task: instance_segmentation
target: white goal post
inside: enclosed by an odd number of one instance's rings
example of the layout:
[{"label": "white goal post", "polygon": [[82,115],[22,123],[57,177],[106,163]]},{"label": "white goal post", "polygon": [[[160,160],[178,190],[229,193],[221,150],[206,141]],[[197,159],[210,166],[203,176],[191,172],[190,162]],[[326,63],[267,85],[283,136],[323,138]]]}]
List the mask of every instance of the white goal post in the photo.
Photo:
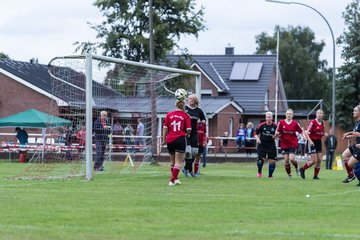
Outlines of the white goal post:
[{"label": "white goal post", "polygon": [[[86,110],[81,113],[85,115],[82,120],[77,120],[85,124],[86,131],[86,135],[84,151],[86,170],[84,174],[86,180],[91,180],[93,176],[93,118],[94,107],[101,108],[106,108],[106,100],[102,95],[109,92],[113,95],[127,91],[121,99],[112,98],[112,104],[117,106],[117,108],[122,108],[121,104],[133,105],[135,109],[142,107],[141,101],[145,101],[145,104],[150,104],[149,99],[148,90],[141,85],[156,83],[156,96],[160,102],[156,105],[164,104],[164,101],[158,96],[167,97],[165,104],[173,108],[169,101],[174,103],[175,99],[171,92],[177,89],[171,89],[170,93],[164,83],[165,82],[180,76],[184,77],[189,76],[194,83],[189,91],[196,93],[200,101],[201,98],[201,73],[196,71],[180,69],[131,61],[109,57],[91,54],[84,55],[57,57],[51,60],[49,64],[49,72],[51,76],[59,82],[55,89],[58,93],[63,94],[67,92],[73,91],[68,98],[72,101],[74,106]],[[79,83],[80,74],[84,74],[86,83]],[[117,82],[116,88],[112,87],[111,82],[115,78]],[[156,117],[151,112],[147,112],[148,119]],[[126,81],[136,84],[136,87],[125,85]],[[71,65],[84,65],[76,68]],[[149,119],[145,126],[150,126]],[[153,128],[146,131],[153,133]],[[80,99],[80,95],[84,95],[84,99]],[[77,111],[73,116],[80,114]],[[97,92],[97,87],[102,90]],[[107,149],[112,147],[110,143]],[[131,92],[134,88],[136,92]],[[102,71],[101,78],[99,73]],[[140,96],[137,100],[136,96]],[[160,106],[157,106],[157,111]]]}]

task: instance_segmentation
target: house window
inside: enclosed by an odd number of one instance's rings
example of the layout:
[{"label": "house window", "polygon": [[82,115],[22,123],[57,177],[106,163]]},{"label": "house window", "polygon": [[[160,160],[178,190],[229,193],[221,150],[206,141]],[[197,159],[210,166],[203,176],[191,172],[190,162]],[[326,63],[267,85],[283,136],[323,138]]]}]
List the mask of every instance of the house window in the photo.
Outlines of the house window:
[{"label": "house window", "polygon": [[263,62],[235,62],[232,69],[230,76],[230,80],[259,80],[260,74],[263,66]]},{"label": "house window", "polygon": [[201,95],[205,95],[210,96],[212,95],[212,90],[210,89],[201,89]]},{"label": "house window", "polygon": [[265,111],[269,111],[269,90],[267,90],[265,94],[264,105],[264,109]]},{"label": "house window", "polygon": [[229,129],[228,133],[229,131],[229,136],[232,137],[233,135],[234,121],[234,120],[235,119],[231,118],[229,120]]}]

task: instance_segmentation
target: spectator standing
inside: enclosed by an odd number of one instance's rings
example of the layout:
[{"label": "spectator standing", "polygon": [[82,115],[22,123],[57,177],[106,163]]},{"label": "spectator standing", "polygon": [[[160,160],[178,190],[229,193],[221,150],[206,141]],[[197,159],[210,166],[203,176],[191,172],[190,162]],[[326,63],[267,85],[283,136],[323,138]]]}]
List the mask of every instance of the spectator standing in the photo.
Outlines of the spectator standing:
[{"label": "spectator standing", "polygon": [[93,126],[93,130],[95,135],[96,155],[96,159],[94,165],[94,170],[97,171],[102,171],[104,170],[103,165],[106,147],[106,146],[109,141],[109,136],[111,133],[111,127],[107,116],[108,116],[106,111],[101,111],[100,114],[99,118],[96,119]]},{"label": "spectator standing", "polygon": [[144,133],[144,123],[143,125],[142,121],[140,117],[137,121],[138,121],[138,123],[136,132],[135,145],[139,145],[139,149],[141,152],[144,145],[145,145],[144,142],[144,137],[143,139]]},{"label": "spectator standing", "polygon": [[58,141],[59,145],[64,144],[64,140],[65,142],[64,137],[64,128],[60,127],[58,130]]},{"label": "spectator standing", "polygon": [[[306,139],[304,139],[303,135],[297,132],[296,133],[298,140],[298,147],[297,152],[298,158],[304,159],[305,157],[305,153]],[[304,128],[301,129],[304,131]]]},{"label": "spectator standing", "polygon": [[124,130],[122,126],[121,125],[119,120],[116,120],[115,124],[114,124],[112,129],[113,131],[113,135],[116,135],[116,137],[113,136],[113,140],[114,144],[120,144],[122,143],[120,135],[124,135]]},{"label": "spectator standing", "polygon": [[133,144],[133,140],[134,130],[130,124],[127,124],[125,128],[124,127],[124,132],[126,137],[125,138],[125,144],[129,146]]},{"label": "spectator standing", "polygon": [[334,158],[335,152],[337,145],[337,139],[332,130],[332,128],[329,132],[329,134],[326,138],[325,140],[326,154],[326,169],[331,170]]},{"label": "spectator standing", "polygon": [[83,125],[80,130],[76,133],[76,138],[78,139],[79,145],[79,151],[80,153],[83,149],[84,150],[85,145],[86,141],[86,127]]},{"label": "spectator standing", "polygon": [[63,135],[64,143],[66,148],[65,152],[67,153],[65,155],[67,160],[71,161],[72,159],[71,151],[72,137],[72,131],[70,127],[66,126],[63,129]]},{"label": "spectator standing", "polygon": [[211,144],[212,143],[210,139],[209,141],[208,135],[207,137],[207,133],[204,137],[204,144],[203,142],[204,146],[203,144],[204,148],[204,151],[202,155],[202,166],[205,168],[207,164],[207,158],[208,148]]},{"label": "spectator standing", "polygon": [[24,145],[28,144],[28,135],[26,131],[27,130],[22,129],[18,127],[16,127],[15,130],[17,132],[16,137],[19,142],[20,145]]},{"label": "spectator standing", "polygon": [[24,146],[24,145],[28,144],[28,135],[26,131],[27,130],[22,129],[18,127],[16,127],[15,130],[17,132],[16,137],[19,142],[20,146],[20,151],[19,150],[20,158],[20,162],[24,163],[25,162],[27,161],[27,151],[25,150],[21,150]]}]

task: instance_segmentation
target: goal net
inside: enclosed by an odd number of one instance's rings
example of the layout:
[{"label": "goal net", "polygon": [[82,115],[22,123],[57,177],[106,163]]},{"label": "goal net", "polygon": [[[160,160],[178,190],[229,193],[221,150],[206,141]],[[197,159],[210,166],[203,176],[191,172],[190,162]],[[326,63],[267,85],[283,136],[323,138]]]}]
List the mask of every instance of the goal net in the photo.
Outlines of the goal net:
[{"label": "goal net", "polygon": [[69,120],[71,122],[66,126],[52,126],[46,129],[46,137],[48,141],[35,153],[26,167],[16,178],[63,178],[77,176],[84,176],[90,180],[96,173],[128,173],[146,169],[147,163],[158,162],[161,152],[165,153],[167,149],[161,148],[160,142],[162,122],[166,114],[175,108],[175,102],[174,93],[177,88],[183,88],[190,92],[200,92],[200,73],[193,71],[135,62],[119,59],[89,54],[85,56],[77,56],[57,57],[50,61],[48,70],[52,84],[52,95],[59,100],[51,102],[51,115]]}]

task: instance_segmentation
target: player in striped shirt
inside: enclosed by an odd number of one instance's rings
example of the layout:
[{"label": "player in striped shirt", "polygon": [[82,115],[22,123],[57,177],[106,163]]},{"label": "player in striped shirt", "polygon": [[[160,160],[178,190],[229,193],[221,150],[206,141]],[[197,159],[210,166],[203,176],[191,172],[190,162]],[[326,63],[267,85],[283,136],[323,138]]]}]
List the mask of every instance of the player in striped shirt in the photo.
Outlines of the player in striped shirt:
[{"label": "player in striped shirt", "polygon": [[310,161],[306,162],[300,170],[300,174],[303,179],[305,179],[305,171],[312,166],[315,165],[314,170],[314,174],[313,179],[320,180],[318,176],[320,169],[322,157],[322,142],[321,140],[325,132],[323,118],[324,112],[321,108],[316,111],[316,118],[310,121],[305,131],[305,135],[307,140],[307,153],[310,154]]},{"label": "player in striped shirt", "polygon": [[185,101],[181,100],[176,100],[176,110],[168,113],[165,118],[163,128],[162,143],[167,144],[167,148],[170,155],[171,171],[172,174],[170,179],[169,186],[173,186],[181,184],[178,178],[179,172],[181,168],[181,164],[185,156],[186,141],[186,137],[190,136],[191,128],[190,117],[185,111]]},{"label": "player in striped shirt", "polygon": [[290,179],[291,177],[291,170],[290,161],[293,165],[298,175],[300,175],[298,168],[298,164],[295,158],[295,153],[298,146],[298,139],[296,133],[297,132],[301,134],[303,133],[302,129],[297,121],[293,120],[293,116],[294,114],[292,109],[288,109],[286,112],[286,119],[279,122],[276,131],[276,136],[279,136],[280,140],[280,147],[282,151],[282,154],[284,158],[284,163],[285,169]]}]

